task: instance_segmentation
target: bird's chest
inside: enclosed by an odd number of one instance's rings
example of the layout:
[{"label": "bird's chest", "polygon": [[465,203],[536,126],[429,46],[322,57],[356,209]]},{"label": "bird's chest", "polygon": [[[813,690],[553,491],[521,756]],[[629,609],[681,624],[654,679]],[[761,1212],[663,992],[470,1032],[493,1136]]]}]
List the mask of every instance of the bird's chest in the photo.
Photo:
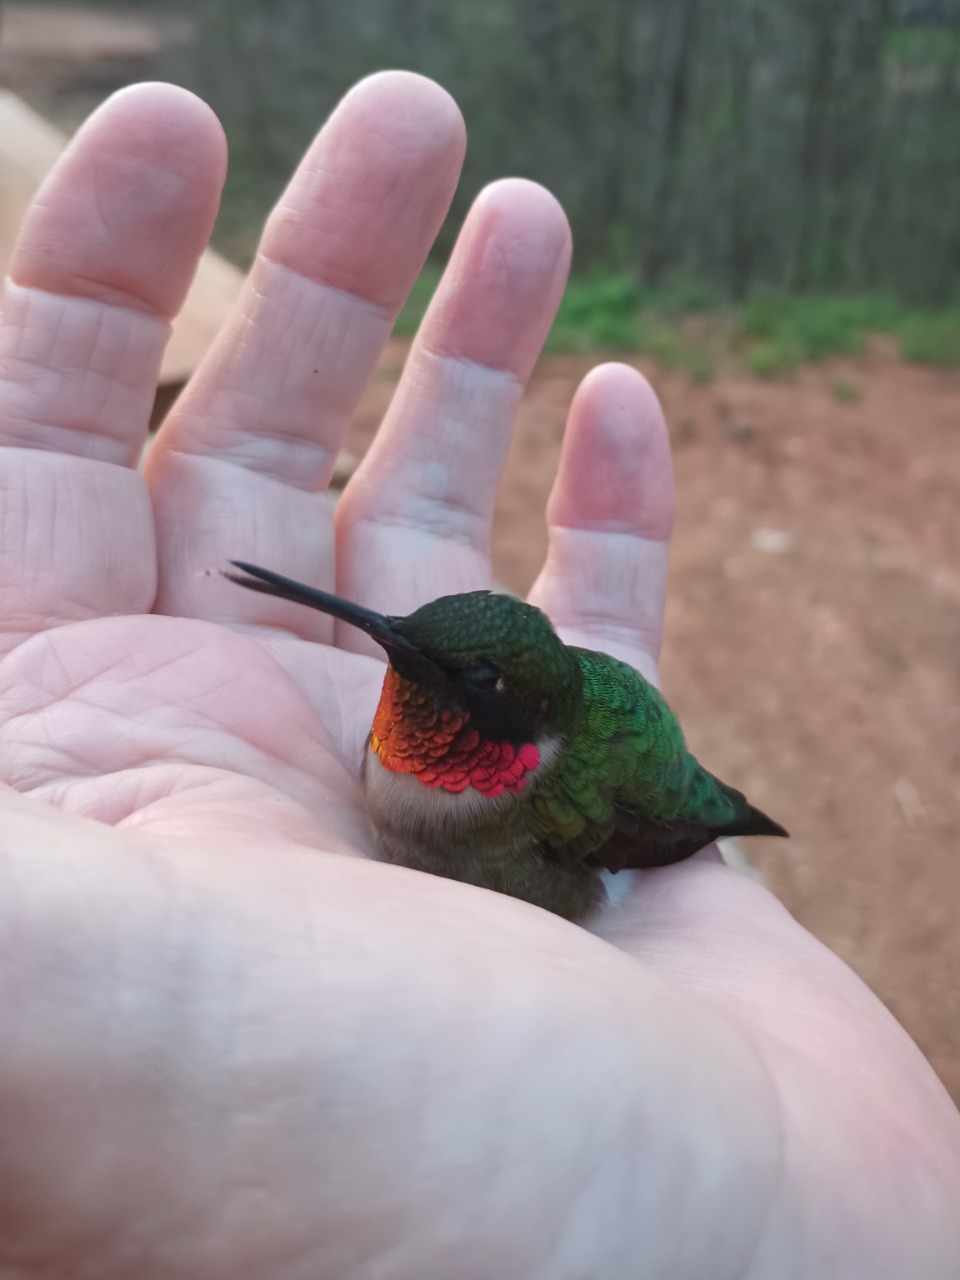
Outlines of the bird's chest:
[{"label": "bird's chest", "polygon": [[597,875],[581,866],[560,865],[544,854],[540,828],[531,805],[511,794],[489,797],[470,788],[454,793],[425,786],[412,775],[389,770],[374,751],[368,751],[363,770],[366,799],[378,849],[384,860],[517,897],[572,919],[582,918],[597,902],[602,893]]},{"label": "bird's chest", "polygon": [[362,771],[368,811],[383,853],[391,860],[447,875],[449,865],[453,860],[497,861],[509,855],[517,856],[536,843],[536,833],[517,797],[506,793],[493,797],[470,788],[455,792],[424,785],[414,774],[396,771],[384,765],[375,750],[368,750]]}]

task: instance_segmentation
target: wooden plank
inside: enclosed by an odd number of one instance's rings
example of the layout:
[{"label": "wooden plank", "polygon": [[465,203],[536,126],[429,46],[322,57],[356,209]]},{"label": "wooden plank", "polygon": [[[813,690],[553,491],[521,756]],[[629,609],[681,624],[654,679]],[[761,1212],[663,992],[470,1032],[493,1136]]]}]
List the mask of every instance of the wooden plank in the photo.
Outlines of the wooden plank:
[{"label": "wooden plank", "polygon": [[[0,275],[5,274],[23,217],[30,202],[66,144],[67,137],[12,93],[0,89]],[[207,250],[203,256],[184,307],[176,320],[161,370],[161,384],[181,384],[193,373],[211,344],[238,297],[245,277],[241,271],[213,250]]]}]

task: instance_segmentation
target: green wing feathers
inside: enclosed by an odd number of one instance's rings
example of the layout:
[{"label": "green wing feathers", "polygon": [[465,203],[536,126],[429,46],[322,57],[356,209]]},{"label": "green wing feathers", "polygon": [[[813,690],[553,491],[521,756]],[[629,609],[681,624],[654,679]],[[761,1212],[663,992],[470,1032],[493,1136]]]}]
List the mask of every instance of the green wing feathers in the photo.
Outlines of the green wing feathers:
[{"label": "green wing feathers", "polygon": [[607,656],[587,650],[577,650],[585,681],[583,717],[561,763],[544,787],[537,803],[549,843],[566,845],[614,870],[629,866],[657,866],[685,858],[719,836],[764,834],[785,835],[786,831],[748,803],[744,796],[706,771],[687,750],[680,725],[661,695],[632,668]]},{"label": "green wing feathers", "polygon": [[632,668],[602,654],[582,650],[579,656],[584,676],[584,719],[575,746],[590,759],[584,761],[596,784],[612,800],[658,820],[701,815],[696,808],[708,801],[708,790],[699,777],[703,772],[687,750],[680,725],[660,693]]}]

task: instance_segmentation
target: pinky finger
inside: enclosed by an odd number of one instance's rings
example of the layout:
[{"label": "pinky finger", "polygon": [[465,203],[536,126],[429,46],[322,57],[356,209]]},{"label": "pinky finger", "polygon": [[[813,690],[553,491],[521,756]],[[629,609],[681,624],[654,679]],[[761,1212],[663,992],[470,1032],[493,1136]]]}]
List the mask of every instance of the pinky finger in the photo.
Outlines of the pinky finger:
[{"label": "pinky finger", "polygon": [[579,387],[570,409],[559,470],[548,506],[549,548],[546,562],[529,598],[546,611],[567,641],[608,652],[638,668],[653,680],[661,642],[669,541],[674,515],[674,493],[669,442],[664,417],[651,386],[637,370],[622,364],[606,364],[592,371]]}]

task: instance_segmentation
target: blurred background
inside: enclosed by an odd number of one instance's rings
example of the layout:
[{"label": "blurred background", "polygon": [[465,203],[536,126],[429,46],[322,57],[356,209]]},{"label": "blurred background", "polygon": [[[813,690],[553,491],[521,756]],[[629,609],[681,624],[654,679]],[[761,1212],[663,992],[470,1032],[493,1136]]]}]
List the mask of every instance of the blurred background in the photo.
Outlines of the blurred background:
[{"label": "blurred background", "polygon": [[803,923],[848,961],[902,1020],[960,1101],[960,112],[960,0],[409,0],[118,0],[50,5],[0,0],[0,264],[31,184],[70,132],[113,89],[140,78],[167,78],[200,92],[221,115],[231,146],[231,169],[215,241],[179,330],[164,403],[197,361],[233,297],[264,217],[310,138],[345,89],[366,72],[393,65],[424,71],[453,91],[467,119],[471,146],[456,206],[354,423],[339,473],[346,475],[371,438],[403,364],[405,348],[468,203],[486,181],[510,173],[542,180],[564,203],[576,235],[575,277],[523,407],[497,514],[494,571],[514,591],[529,587],[546,546],[542,510],[554,471],[566,408],[577,381],[601,357],[624,359],[644,369],[664,401],[675,449],[679,502],[664,667],[664,685],[700,758],[791,828],[791,842],[751,842],[749,854],[759,873]]}]

